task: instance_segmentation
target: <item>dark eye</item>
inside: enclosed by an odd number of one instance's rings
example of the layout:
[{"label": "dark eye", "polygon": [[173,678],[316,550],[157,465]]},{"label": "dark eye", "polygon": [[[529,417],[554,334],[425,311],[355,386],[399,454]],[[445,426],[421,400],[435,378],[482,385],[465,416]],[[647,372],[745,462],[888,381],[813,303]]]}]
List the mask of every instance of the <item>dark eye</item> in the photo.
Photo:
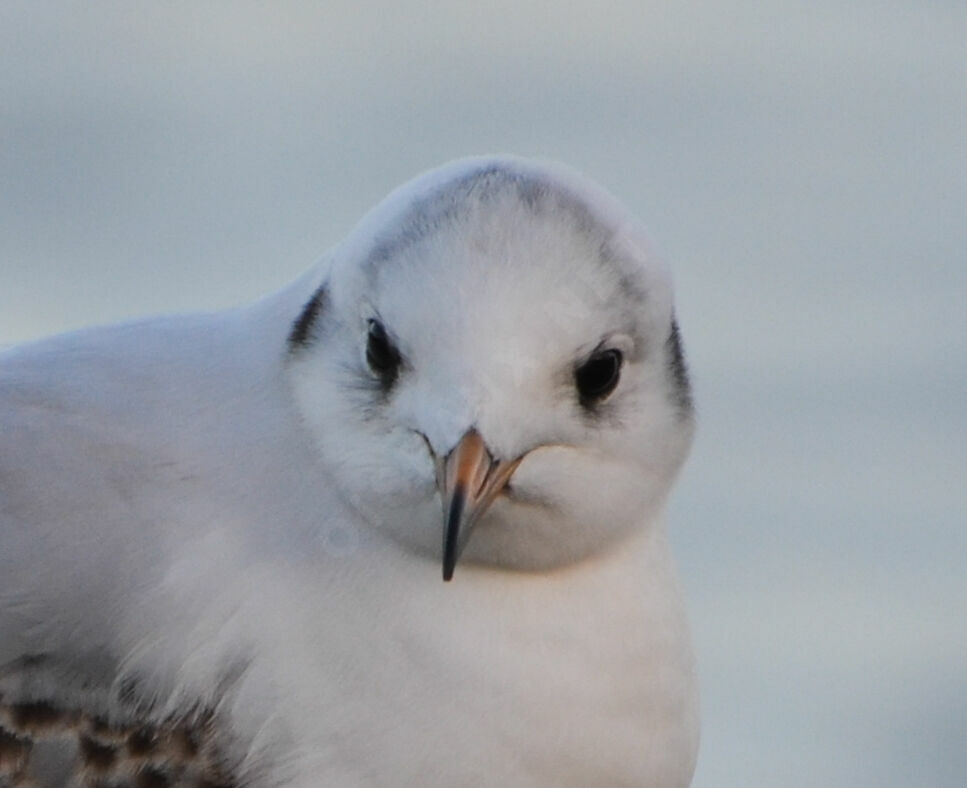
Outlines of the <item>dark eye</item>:
[{"label": "dark eye", "polygon": [[381,378],[383,386],[390,387],[397,377],[401,360],[399,353],[389,339],[382,324],[376,320],[370,320],[369,324],[366,356],[367,362],[374,373]]},{"label": "dark eye", "polygon": [[621,351],[614,349],[597,352],[575,371],[575,383],[581,403],[584,407],[589,407],[607,397],[615,388],[619,382],[621,365],[623,357]]}]

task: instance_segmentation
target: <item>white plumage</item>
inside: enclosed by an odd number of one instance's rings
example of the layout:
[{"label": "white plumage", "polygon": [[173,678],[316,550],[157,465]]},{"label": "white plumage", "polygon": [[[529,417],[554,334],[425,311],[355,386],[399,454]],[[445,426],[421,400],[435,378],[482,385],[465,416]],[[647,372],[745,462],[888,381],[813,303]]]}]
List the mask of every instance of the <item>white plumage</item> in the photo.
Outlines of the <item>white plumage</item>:
[{"label": "white plumage", "polygon": [[[690,445],[693,418],[666,269],[648,253],[636,224],[605,193],[560,166],[497,157],[463,160],[427,174],[394,192],[309,274],[256,304],[220,313],[169,317],[82,331],[11,349],[0,355],[0,666],[0,783],[44,773],[49,781],[178,784],[194,780],[243,785],[687,785],[697,756],[697,712],[688,636],[661,519],[664,500]],[[137,749],[134,732],[154,743],[147,756]],[[192,744],[175,756],[177,733]]]}]

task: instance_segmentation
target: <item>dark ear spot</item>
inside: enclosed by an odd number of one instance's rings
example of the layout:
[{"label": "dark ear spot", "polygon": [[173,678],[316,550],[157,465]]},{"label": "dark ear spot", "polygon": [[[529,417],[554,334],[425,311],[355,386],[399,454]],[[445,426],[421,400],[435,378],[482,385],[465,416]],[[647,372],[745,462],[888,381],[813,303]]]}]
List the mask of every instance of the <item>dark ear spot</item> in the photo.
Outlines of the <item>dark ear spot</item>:
[{"label": "dark ear spot", "polygon": [[693,407],[690,383],[677,321],[673,318],[670,332],[665,344],[666,348],[666,361],[672,386],[672,394],[683,415],[691,413]]},{"label": "dark ear spot", "polygon": [[288,343],[289,351],[293,353],[311,345],[316,335],[316,329],[321,315],[324,309],[326,298],[325,286],[321,286],[313,295],[303,308],[300,314],[292,325],[288,337]]}]

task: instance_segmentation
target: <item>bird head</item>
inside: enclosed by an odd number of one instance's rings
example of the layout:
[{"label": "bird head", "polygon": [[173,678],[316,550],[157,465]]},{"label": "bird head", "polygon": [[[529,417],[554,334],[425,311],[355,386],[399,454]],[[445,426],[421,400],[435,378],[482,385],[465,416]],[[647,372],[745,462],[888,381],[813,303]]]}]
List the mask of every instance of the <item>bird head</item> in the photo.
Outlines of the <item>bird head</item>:
[{"label": "bird head", "polygon": [[690,445],[693,421],[689,390],[673,309],[670,277],[665,267],[649,253],[633,220],[609,195],[563,167],[507,157],[462,160],[423,175],[392,193],[331,253],[320,285],[291,331],[289,363],[296,401],[335,485],[367,523],[414,553],[442,562],[444,580],[452,576],[457,561],[523,571],[541,571],[578,562],[603,551],[651,522],[660,509]]}]

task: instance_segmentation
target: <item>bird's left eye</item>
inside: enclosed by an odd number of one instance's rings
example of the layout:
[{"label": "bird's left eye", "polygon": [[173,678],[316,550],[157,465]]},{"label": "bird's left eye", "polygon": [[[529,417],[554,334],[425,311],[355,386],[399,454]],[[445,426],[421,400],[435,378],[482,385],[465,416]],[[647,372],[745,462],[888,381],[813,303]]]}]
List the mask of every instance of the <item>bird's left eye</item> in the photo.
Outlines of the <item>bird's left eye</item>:
[{"label": "bird's left eye", "polygon": [[367,362],[371,369],[381,380],[384,386],[389,387],[395,380],[398,374],[401,361],[400,354],[388,337],[382,324],[375,319],[369,321],[366,356]]},{"label": "bird's left eye", "polygon": [[575,370],[575,383],[581,404],[586,407],[590,407],[610,395],[619,382],[623,357],[621,351],[613,348],[595,353],[583,364]]}]

